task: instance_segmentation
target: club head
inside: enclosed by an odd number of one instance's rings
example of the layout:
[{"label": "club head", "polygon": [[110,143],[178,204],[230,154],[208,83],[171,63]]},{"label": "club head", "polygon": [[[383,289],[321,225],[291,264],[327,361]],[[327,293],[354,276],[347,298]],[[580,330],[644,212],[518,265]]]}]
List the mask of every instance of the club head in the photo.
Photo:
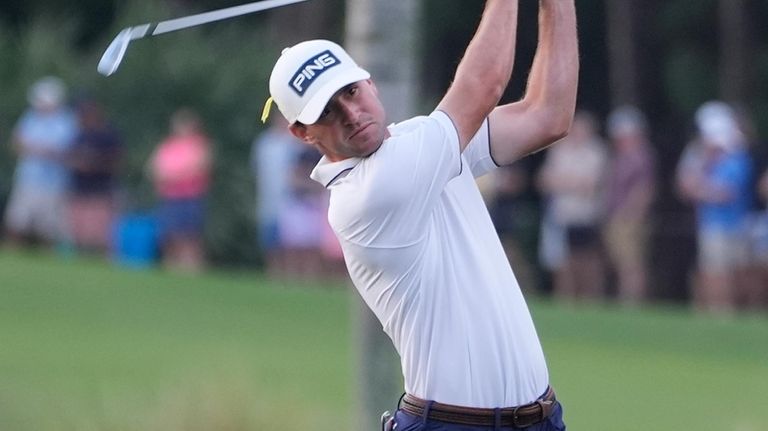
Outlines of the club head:
[{"label": "club head", "polygon": [[121,30],[107,48],[99,62],[97,69],[102,75],[108,76],[114,73],[119,66],[124,56],[128,46],[132,39],[132,28],[126,28]]}]

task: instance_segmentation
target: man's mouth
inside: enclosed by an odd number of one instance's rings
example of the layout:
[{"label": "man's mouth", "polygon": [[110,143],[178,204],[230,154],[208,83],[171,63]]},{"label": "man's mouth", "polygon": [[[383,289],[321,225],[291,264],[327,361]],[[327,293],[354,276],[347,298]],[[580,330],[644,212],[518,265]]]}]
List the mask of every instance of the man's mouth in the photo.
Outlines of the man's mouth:
[{"label": "man's mouth", "polygon": [[368,123],[366,123],[354,131],[349,137],[349,139],[353,139],[354,138],[359,134],[365,130],[374,123],[370,122]]}]

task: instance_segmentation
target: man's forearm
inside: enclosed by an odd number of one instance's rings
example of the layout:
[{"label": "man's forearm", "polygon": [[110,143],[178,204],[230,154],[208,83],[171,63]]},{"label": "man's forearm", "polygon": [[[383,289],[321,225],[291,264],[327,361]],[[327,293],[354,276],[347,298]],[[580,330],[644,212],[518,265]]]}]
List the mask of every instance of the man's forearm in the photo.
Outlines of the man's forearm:
[{"label": "man's forearm", "polygon": [[532,67],[524,101],[539,109],[547,110],[547,116],[552,123],[550,127],[565,134],[569,129],[575,109],[578,83],[578,74],[579,66],[575,6],[573,0],[540,0],[539,25],[539,43]]},{"label": "man's forearm", "polygon": [[508,84],[513,68],[515,53],[515,40],[517,29],[518,0],[488,0],[479,26],[467,49],[457,69],[454,82],[438,108],[449,113],[458,128],[462,150],[488,115],[497,104]]},{"label": "man's forearm", "polygon": [[506,88],[513,68],[515,52],[515,41],[517,22],[518,2],[514,0],[489,0],[486,4],[482,19],[474,37],[467,48],[464,56],[457,69],[456,79],[471,77],[477,78],[475,84],[487,87],[496,87],[496,93],[501,93]]},{"label": "man's forearm", "polygon": [[527,85],[525,96],[520,101],[498,107],[491,116],[490,126],[492,146],[491,150],[495,161],[502,165],[510,164],[521,157],[545,148],[567,134],[574,116],[578,79],[578,45],[576,27],[576,18],[574,0],[540,0],[539,21],[539,41]]}]

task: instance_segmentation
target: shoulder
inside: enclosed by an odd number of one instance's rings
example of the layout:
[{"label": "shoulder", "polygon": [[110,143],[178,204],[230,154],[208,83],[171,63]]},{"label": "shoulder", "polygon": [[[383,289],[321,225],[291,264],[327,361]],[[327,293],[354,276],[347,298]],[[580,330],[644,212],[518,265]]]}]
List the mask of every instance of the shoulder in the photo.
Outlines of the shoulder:
[{"label": "shoulder", "polygon": [[73,129],[77,129],[79,124],[78,117],[74,110],[70,108],[65,108],[57,112],[52,118],[52,120],[69,128]]},{"label": "shoulder", "polygon": [[29,127],[33,125],[41,120],[40,116],[32,110],[27,110],[20,116],[17,122],[17,127],[21,128],[22,127]]},{"label": "shoulder", "polygon": [[117,129],[111,125],[108,125],[103,128],[99,130],[94,133],[94,140],[101,146],[109,148],[113,148],[120,147],[122,143],[120,135]]},{"label": "shoulder", "polygon": [[66,107],[68,108],[65,108],[60,111],[60,115],[68,121],[76,121],[78,120],[78,116],[76,112],[72,108]]},{"label": "shoulder", "polygon": [[113,124],[109,124],[106,129],[106,133],[109,139],[112,144],[117,146],[122,145],[122,139],[120,131]]},{"label": "shoulder", "polygon": [[[390,139],[396,139],[403,136],[418,134],[433,134],[438,136],[429,136],[432,137],[450,137],[450,134],[457,134],[456,129],[452,121],[446,113],[438,110],[433,112],[427,116],[417,116],[409,119],[402,122],[390,125],[388,129],[391,135]],[[455,138],[458,139],[458,134]]]},{"label": "shoulder", "polygon": [[583,148],[581,152],[583,157],[588,159],[592,163],[596,165],[602,165],[607,163],[609,158],[609,153],[604,142],[598,139],[596,139],[588,142]]},{"label": "shoulder", "polygon": [[450,119],[446,114],[440,111],[436,111],[428,116],[419,116],[387,127],[390,135],[376,152],[370,156],[370,161],[382,167],[390,174],[399,172],[406,175],[425,170],[430,171],[439,170],[439,166],[445,163],[458,166],[457,162],[453,163],[460,157],[457,131]]},{"label": "shoulder", "polygon": [[655,164],[658,156],[656,151],[651,143],[648,143],[640,148],[639,154],[641,159],[646,163],[651,164]]}]

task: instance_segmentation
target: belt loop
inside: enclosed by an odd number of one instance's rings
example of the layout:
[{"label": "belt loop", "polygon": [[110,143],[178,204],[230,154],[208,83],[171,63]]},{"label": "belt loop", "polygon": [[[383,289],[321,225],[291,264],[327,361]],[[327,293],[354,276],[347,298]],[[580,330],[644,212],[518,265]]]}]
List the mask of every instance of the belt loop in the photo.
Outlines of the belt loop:
[{"label": "belt loop", "polygon": [[397,410],[400,410],[401,405],[404,398],[406,394],[405,392],[404,392],[399,399],[397,403]]},{"label": "belt loop", "polygon": [[434,401],[431,400],[426,403],[422,417],[422,427],[426,427],[431,409],[434,402]]},{"label": "belt loop", "polygon": [[498,408],[494,408],[494,431],[501,431],[501,409],[497,407]]},{"label": "belt loop", "polygon": [[539,406],[540,414],[540,421],[543,421],[548,417],[546,408],[545,403],[545,402],[540,399],[539,399],[535,401],[537,402],[535,403]]}]

